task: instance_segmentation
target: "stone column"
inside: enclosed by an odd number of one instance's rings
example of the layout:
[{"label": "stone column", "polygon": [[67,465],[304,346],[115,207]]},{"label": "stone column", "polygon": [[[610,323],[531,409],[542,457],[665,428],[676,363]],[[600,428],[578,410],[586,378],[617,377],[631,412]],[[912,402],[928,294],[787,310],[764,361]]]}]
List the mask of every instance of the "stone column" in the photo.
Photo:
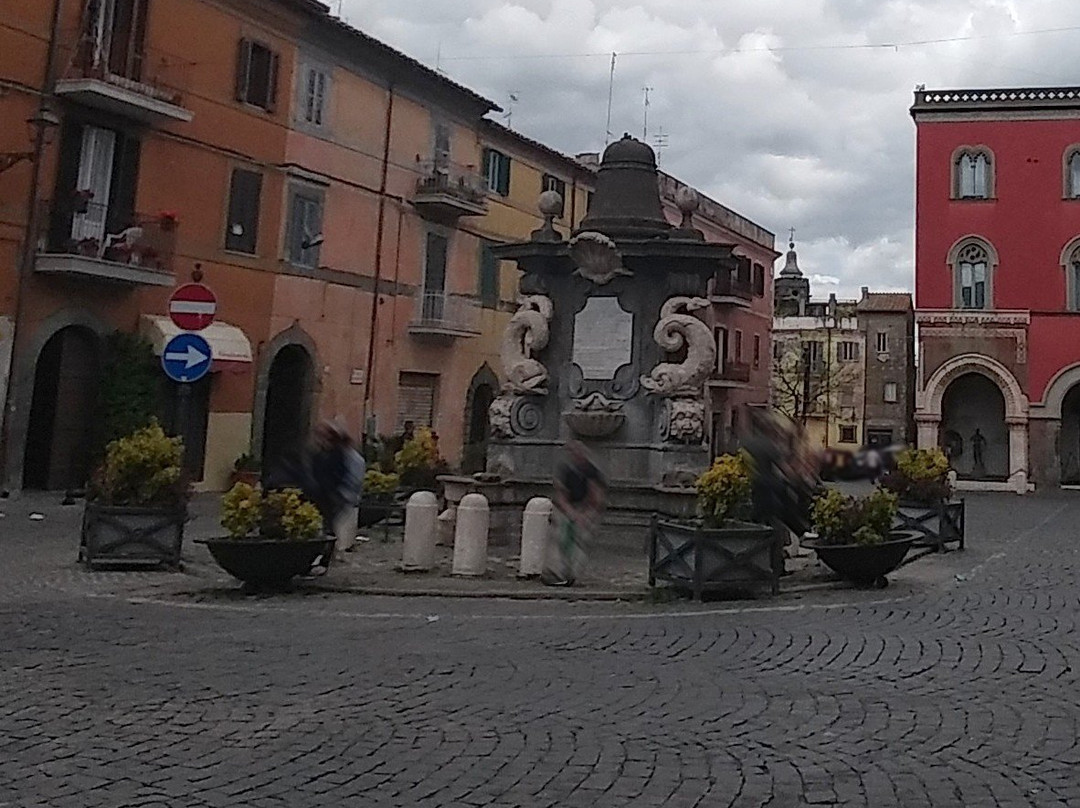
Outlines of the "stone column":
[{"label": "stone column", "polygon": [[917,428],[917,448],[934,448],[938,446],[940,423],[940,417],[920,414],[916,416]]},{"label": "stone column", "polygon": [[1019,494],[1027,493],[1028,447],[1027,418],[1023,419],[1007,419],[1007,424],[1009,435],[1009,483],[1011,490]]},{"label": "stone column", "polygon": [[438,503],[434,493],[427,491],[420,491],[413,494],[406,505],[406,509],[402,567],[404,571],[427,571],[433,568],[435,564],[437,529]]},{"label": "stone column", "polygon": [[553,505],[550,499],[543,497],[535,497],[528,502],[525,509],[522,526],[519,572],[519,578],[529,578],[538,576],[543,572],[544,555]]},{"label": "stone column", "polygon": [[486,575],[487,563],[487,550],[489,523],[489,506],[485,496],[474,493],[465,495],[457,507],[457,513],[452,571],[452,575],[476,577]]}]

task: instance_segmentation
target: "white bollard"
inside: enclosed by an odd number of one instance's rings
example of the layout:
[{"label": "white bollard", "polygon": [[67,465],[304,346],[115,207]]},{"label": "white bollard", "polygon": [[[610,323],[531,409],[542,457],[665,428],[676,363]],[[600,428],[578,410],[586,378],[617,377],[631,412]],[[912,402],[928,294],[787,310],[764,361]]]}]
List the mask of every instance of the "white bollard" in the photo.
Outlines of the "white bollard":
[{"label": "white bollard", "polygon": [[547,539],[553,506],[550,499],[543,497],[535,497],[527,503],[523,516],[519,571],[519,577],[524,578],[536,577],[542,573]]},{"label": "white bollard", "polygon": [[435,494],[429,491],[419,491],[410,496],[406,508],[402,570],[407,571],[427,571],[433,568],[435,564],[437,529],[438,503]]},{"label": "white bollard", "polygon": [[463,497],[457,508],[452,575],[482,577],[487,571],[487,550],[489,523],[489,509],[486,497],[480,494],[472,493]]}]

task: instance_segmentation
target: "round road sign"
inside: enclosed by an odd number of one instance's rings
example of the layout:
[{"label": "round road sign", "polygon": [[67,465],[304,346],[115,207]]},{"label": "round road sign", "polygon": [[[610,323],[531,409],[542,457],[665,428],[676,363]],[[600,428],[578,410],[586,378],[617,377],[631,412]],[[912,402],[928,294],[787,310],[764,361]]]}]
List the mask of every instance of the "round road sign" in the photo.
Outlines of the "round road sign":
[{"label": "round road sign", "polygon": [[162,366],[167,376],[177,382],[188,383],[198,381],[211,369],[212,349],[204,337],[193,333],[181,333],[169,340],[162,351]]},{"label": "round road sign", "polygon": [[186,331],[196,331],[204,329],[214,321],[216,310],[216,296],[208,286],[200,283],[188,283],[177,288],[170,298],[168,308],[169,316],[178,327]]}]

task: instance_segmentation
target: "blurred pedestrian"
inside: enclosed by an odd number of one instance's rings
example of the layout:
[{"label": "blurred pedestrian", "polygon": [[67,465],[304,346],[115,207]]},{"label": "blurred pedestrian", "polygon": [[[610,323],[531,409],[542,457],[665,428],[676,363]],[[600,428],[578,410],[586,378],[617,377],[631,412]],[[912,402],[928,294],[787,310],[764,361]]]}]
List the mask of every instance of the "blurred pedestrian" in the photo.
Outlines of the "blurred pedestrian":
[{"label": "blurred pedestrian", "polygon": [[[357,514],[366,466],[364,459],[355,447],[351,437],[341,425],[330,421],[324,421],[315,430],[315,450],[311,459],[311,472],[312,488],[310,497],[319,509],[323,517],[325,533],[334,536],[334,545],[337,555],[350,548],[355,540],[357,528]],[[328,565],[329,559],[323,558],[323,567]]]},{"label": "blurred pedestrian", "polygon": [[553,586],[570,586],[576,581],[584,566],[587,547],[598,526],[605,501],[606,484],[602,474],[581,442],[574,439],[566,445],[566,458],[560,463],[555,476],[554,509],[546,556],[545,567],[540,579],[543,583]]}]

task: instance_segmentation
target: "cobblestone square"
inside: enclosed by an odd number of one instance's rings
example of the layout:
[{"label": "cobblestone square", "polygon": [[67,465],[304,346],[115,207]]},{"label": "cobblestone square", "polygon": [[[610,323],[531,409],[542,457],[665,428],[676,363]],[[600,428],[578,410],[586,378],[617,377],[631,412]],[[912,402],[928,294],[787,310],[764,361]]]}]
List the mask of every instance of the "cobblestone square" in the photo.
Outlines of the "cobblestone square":
[{"label": "cobblestone square", "polygon": [[970,496],[968,550],[924,558],[900,570],[886,591],[834,590],[735,602],[651,604],[577,603],[372,597],[313,592],[277,597],[191,596],[190,574],[86,572],[74,565],[78,507],[29,521],[33,500],[6,503],[0,528],[7,570],[0,585],[0,806],[528,806],[1067,806],[1080,804],[1077,613],[1079,498],[1063,494],[1052,497]]}]

